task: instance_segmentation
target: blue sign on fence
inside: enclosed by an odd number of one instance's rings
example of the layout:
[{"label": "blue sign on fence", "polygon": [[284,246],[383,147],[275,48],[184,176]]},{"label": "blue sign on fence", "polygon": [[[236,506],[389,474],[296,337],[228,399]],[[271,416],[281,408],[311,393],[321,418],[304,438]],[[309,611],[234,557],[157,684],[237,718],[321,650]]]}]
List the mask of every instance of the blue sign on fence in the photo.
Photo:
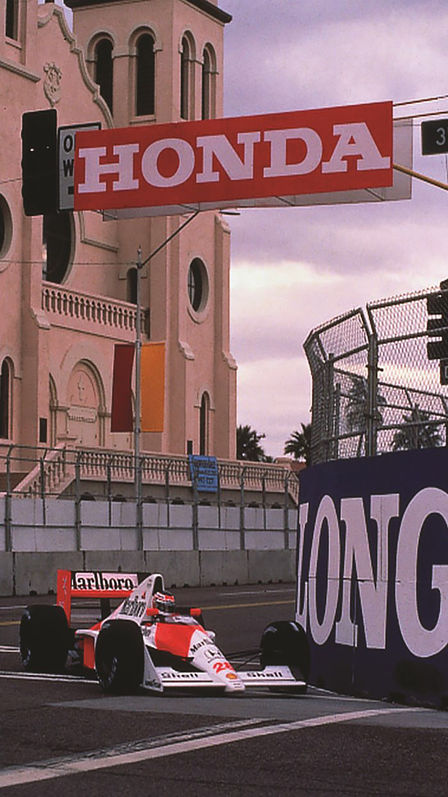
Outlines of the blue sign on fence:
[{"label": "blue sign on fence", "polygon": [[189,455],[189,462],[191,479],[196,485],[196,490],[203,492],[217,492],[218,488],[218,469],[216,457],[197,455]]}]

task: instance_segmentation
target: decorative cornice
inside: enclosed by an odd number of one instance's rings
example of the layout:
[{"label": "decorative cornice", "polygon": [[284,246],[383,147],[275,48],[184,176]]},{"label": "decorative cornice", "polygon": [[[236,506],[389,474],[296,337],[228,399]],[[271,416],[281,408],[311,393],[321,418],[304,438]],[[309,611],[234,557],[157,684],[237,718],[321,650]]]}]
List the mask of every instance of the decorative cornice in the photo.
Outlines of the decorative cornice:
[{"label": "decorative cornice", "polygon": [[238,370],[238,366],[236,361],[232,354],[228,351],[222,351],[222,357],[224,361],[224,363],[228,366],[230,370]]},{"label": "decorative cornice", "polygon": [[178,347],[180,352],[184,357],[185,359],[190,360],[196,360],[195,355],[189,344],[185,341],[178,339]]},{"label": "decorative cornice", "polygon": [[[185,0],[190,4],[203,11],[212,17],[225,24],[231,22],[232,16],[212,3],[208,0]],[[110,4],[116,2],[123,2],[123,0],[65,0],[65,5],[74,10],[79,8],[97,5]]]},{"label": "decorative cornice", "polygon": [[0,59],[0,69],[6,69],[21,76],[30,80],[36,83],[40,81],[41,77],[35,73],[31,71],[25,67],[15,62],[9,61],[5,59]]},{"label": "decorative cornice", "polygon": [[30,310],[31,316],[37,327],[42,329],[51,330],[51,325],[46,315],[42,310],[31,307]]},{"label": "decorative cornice", "polygon": [[186,0],[191,4],[202,10],[211,16],[217,19],[225,24],[231,22],[232,16],[223,10],[219,8],[207,0]]}]

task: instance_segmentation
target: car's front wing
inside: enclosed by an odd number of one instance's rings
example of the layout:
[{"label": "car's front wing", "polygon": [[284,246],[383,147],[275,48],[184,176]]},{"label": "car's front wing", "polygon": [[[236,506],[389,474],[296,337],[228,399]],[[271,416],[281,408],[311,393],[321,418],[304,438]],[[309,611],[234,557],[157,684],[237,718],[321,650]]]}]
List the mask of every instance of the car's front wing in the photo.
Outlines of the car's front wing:
[{"label": "car's front wing", "polygon": [[[206,672],[196,671],[181,672],[169,667],[154,667],[156,678],[145,674],[144,687],[161,691],[171,688],[199,688],[209,687],[225,689],[225,685]],[[280,666],[268,666],[261,670],[237,671],[238,678],[243,682],[244,686],[249,688],[258,687],[302,688],[306,686],[305,681],[296,680],[289,667],[282,665]]]}]

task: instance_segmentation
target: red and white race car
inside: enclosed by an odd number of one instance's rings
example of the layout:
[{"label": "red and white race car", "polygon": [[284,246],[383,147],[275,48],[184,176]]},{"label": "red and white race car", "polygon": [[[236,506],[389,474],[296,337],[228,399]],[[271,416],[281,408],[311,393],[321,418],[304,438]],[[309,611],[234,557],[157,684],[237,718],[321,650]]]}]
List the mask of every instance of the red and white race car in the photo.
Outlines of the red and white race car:
[{"label": "red and white race car", "polygon": [[[305,632],[297,623],[284,621],[271,623],[263,632],[259,651],[252,656],[248,654],[241,670],[230,662],[215,643],[215,633],[205,629],[201,609],[176,607],[174,596],[165,590],[162,574],[151,574],[140,580],[137,574],[62,571],[58,573],[57,605],[32,605],[25,610],[20,624],[20,650],[22,662],[26,670],[34,672],[63,672],[73,667],[87,674],[95,673],[103,690],[110,693],[132,693],[140,688],[159,693],[171,688],[217,689],[226,693],[241,693],[248,687],[267,687],[280,691],[305,692],[309,665],[309,651]],[[73,599],[94,599],[101,601],[102,619],[89,628],[70,629]],[[119,604],[111,611],[111,599],[119,600]]]}]

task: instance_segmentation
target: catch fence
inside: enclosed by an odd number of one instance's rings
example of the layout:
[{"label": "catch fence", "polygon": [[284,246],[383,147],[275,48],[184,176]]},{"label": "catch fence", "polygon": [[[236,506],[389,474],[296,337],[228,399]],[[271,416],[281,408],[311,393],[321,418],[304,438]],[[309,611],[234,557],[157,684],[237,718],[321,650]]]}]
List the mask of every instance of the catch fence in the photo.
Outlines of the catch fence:
[{"label": "catch fence", "polygon": [[[443,287],[372,302],[365,309],[357,308],[320,326],[310,333],[304,345],[312,376],[312,463],[379,454],[392,451],[446,446],[448,442],[448,385],[441,384],[445,379],[445,361],[428,357],[428,345],[439,344],[439,355],[448,357],[448,290]],[[432,315],[434,308],[440,308],[439,316]]]}]

